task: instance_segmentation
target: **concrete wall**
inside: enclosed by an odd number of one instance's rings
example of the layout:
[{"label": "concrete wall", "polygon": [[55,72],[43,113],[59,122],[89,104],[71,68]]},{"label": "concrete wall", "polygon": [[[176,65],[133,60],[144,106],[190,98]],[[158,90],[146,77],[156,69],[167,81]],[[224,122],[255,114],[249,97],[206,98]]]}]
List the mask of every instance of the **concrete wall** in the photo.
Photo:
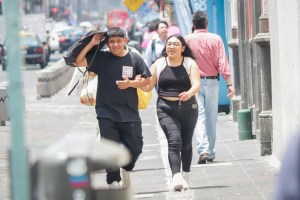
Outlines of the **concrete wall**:
[{"label": "concrete wall", "polygon": [[269,16],[271,52],[272,90],[273,112],[273,154],[280,160],[288,142],[295,131],[295,130],[300,128],[300,61],[299,57],[300,53],[299,44],[300,46],[299,35],[299,14],[300,0],[269,0]]}]

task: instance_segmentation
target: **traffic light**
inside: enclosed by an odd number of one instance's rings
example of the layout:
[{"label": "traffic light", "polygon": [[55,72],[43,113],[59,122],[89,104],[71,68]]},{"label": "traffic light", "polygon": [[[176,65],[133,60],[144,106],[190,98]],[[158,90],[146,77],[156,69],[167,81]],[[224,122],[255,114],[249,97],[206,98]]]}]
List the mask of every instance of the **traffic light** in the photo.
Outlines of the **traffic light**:
[{"label": "traffic light", "polygon": [[2,0],[0,0],[0,15],[2,15]]},{"label": "traffic light", "polygon": [[52,9],[52,11],[53,13],[57,13],[58,11],[58,7],[57,9],[56,7]]}]

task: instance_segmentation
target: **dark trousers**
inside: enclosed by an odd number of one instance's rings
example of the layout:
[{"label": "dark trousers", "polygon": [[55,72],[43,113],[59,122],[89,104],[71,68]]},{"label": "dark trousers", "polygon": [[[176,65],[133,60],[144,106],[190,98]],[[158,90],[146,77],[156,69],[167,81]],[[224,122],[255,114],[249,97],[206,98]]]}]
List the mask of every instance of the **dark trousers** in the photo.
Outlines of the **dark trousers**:
[{"label": "dark trousers", "polygon": [[168,143],[168,156],[171,169],[173,175],[180,172],[182,163],[182,170],[189,173],[192,159],[192,139],[194,130],[197,122],[198,114],[198,107],[197,102],[194,96],[189,99],[189,100],[184,102],[180,101],[169,101],[162,98],[158,98],[157,105],[157,115],[161,126],[166,136]]},{"label": "dark trousers", "polygon": [[[118,122],[105,118],[98,118],[99,125],[101,137],[112,140],[119,143],[121,142],[128,148],[131,153],[132,158],[131,162],[127,165],[121,167],[127,171],[132,171],[139,155],[142,153],[143,141],[141,122]],[[115,181],[121,181],[120,173],[120,169],[115,171],[107,169],[107,183],[109,184]]]}]

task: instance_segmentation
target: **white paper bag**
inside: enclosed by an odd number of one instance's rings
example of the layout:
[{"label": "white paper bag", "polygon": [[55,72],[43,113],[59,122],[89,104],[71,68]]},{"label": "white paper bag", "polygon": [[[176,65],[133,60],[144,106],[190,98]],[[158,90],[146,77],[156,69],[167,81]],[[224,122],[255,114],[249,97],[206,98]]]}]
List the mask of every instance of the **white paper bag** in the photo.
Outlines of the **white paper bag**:
[{"label": "white paper bag", "polygon": [[[86,70],[86,67],[76,67],[74,71],[73,75],[67,90],[66,96],[68,96],[72,89],[74,88],[75,89],[71,92],[70,96],[78,96],[79,98],[81,90],[84,84],[87,74],[87,72],[85,76],[83,76],[83,74]],[[75,88],[74,87],[75,85],[78,81],[79,81],[78,85]]]}]

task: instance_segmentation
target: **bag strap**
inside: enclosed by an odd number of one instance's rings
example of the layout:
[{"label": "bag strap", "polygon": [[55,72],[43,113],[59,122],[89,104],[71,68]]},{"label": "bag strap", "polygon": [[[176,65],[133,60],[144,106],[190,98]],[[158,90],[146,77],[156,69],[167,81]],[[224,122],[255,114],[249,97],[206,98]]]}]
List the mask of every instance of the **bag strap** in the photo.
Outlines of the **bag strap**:
[{"label": "bag strap", "polygon": [[[84,77],[86,73],[91,66],[92,62],[93,62],[96,55],[99,49],[101,42],[101,41],[103,38],[103,34],[101,34],[100,42],[99,43],[92,59],[89,65],[86,69],[85,72],[82,72],[79,68],[78,63],[75,61],[77,65],[76,67],[77,67],[79,71],[83,73],[82,77],[83,75]],[[74,90],[78,84],[80,79],[79,79],[76,84],[75,84],[71,90],[68,95],[72,95],[71,94]],[[87,83],[88,85],[88,82]]]},{"label": "bag strap", "polygon": [[167,64],[166,59],[166,57],[162,57],[155,61],[156,67],[157,80],[157,84],[158,84],[159,78],[162,71],[163,71]]},{"label": "bag strap", "polygon": [[190,78],[191,71],[191,67],[192,63],[191,61],[193,60],[189,57],[184,57],[183,65],[185,68]]},{"label": "bag strap", "polygon": [[156,54],[155,47],[156,39],[153,39],[152,42],[151,46],[153,58],[155,59],[156,58]]}]

